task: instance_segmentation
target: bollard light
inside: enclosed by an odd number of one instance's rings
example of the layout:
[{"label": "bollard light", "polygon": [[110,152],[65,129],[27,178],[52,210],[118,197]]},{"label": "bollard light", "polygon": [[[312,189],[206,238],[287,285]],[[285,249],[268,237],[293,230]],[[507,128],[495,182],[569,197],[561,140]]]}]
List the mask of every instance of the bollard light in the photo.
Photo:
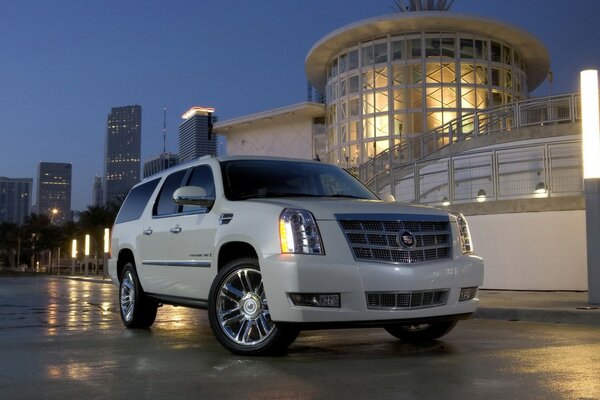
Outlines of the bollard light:
[{"label": "bollard light", "polygon": [[90,236],[91,235],[87,234],[85,236],[85,241],[84,254],[85,256],[89,256],[90,254]]},{"label": "bollard light", "polygon": [[584,175],[584,179],[593,178],[600,178],[600,132],[598,78],[598,70],[586,70],[581,72],[581,94],[582,116],[582,128]]},{"label": "bollard light", "polygon": [[109,228],[105,228],[104,233],[104,253],[109,253],[110,251],[110,230]]}]

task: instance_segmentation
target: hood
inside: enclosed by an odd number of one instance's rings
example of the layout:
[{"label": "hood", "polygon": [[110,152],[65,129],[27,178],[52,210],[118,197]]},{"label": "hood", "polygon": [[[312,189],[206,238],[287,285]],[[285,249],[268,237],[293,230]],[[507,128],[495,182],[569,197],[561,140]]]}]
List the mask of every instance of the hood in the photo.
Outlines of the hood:
[{"label": "hood", "polygon": [[425,215],[447,216],[449,212],[430,207],[416,206],[398,202],[386,202],[379,200],[347,199],[327,198],[309,198],[304,197],[300,198],[254,199],[249,201],[275,205],[284,208],[288,208],[305,209],[311,212],[317,220],[336,220],[335,215],[344,214],[384,214]]}]

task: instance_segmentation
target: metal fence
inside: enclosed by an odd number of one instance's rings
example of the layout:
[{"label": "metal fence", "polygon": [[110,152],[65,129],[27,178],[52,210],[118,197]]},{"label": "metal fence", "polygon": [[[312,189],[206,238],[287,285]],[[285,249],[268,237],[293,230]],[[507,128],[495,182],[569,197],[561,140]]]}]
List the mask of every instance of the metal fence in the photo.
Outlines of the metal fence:
[{"label": "metal fence", "polygon": [[395,168],[378,175],[368,186],[377,194],[392,194],[400,201],[416,204],[439,205],[480,201],[580,195],[583,191],[581,140],[563,140],[550,143],[507,147],[439,158],[410,164],[402,167]]},{"label": "metal fence", "polygon": [[413,163],[453,143],[473,137],[501,132],[506,132],[523,127],[538,125],[575,122],[581,118],[580,94],[567,94],[548,97],[531,99],[496,107],[486,109],[462,116],[418,137],[403,142],[381,153],[358,168],[359,178],[364,182],[369,183],[380,174],[385,174],[396,167]]}]

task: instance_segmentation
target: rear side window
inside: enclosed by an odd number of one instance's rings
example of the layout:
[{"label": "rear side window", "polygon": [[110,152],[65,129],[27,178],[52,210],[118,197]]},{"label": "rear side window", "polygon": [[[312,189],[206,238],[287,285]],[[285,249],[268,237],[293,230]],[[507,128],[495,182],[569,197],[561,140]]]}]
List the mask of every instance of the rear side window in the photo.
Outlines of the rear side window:
[{"label": "rear side window", "polygon": [[156,179],[133,188],[128,195],[121,207],[115,222],[117,224],[135,220],[140,218],[151,196],[159,182],[161,179]]}]

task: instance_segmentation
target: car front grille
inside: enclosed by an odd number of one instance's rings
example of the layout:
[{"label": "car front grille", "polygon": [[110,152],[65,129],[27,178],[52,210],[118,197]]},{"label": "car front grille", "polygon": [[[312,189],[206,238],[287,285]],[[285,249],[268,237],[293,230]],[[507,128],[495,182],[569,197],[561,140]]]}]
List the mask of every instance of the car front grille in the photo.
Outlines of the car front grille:
[{"label": "car front grille", "polygon": [[[393,263],[416,263],[451,258],[452,241],[449,220],[432,220],[432,216],[412,216],[403,216],[388,216],[389,219],[374,220],[370,219],[353,219],[343,216],[338,216],[338,220],[352,251],[355,260],[362,261]],[[406,234],[414,239],[412,246],[408,246],[402,242],[401,236]]]},{"label": "car front grille", "polygon": [[439,290],[404,292],[366,292],[367,309],[384,310],[411,309],[430,308],[445,305],[447,301],[448,289],[439,289]]}]

